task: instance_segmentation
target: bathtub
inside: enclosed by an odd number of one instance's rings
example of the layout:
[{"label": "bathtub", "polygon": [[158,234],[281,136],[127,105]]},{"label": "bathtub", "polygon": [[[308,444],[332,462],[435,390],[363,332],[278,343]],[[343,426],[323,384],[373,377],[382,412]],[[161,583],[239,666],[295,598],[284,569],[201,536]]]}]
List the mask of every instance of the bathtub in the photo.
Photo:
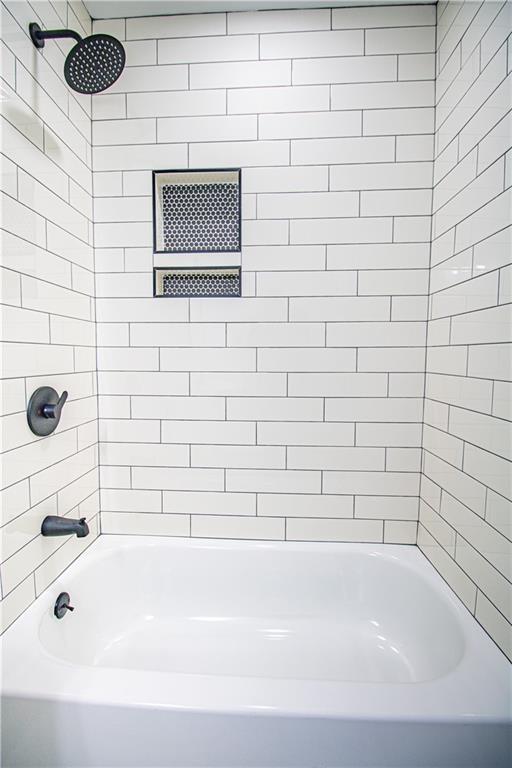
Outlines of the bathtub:
[{"label": "bathtub", "polygon": [[[510,766],[512,667],[415,547],[383,545],[238,542],[103,535],[24,614],[2,637],[2,747],[4,768],[141,767],[172,766],[310,768],[373,766],[380,768]],[[69,591],[75,611],[58,620],[53,616],[53,605],[60,591]]]}]

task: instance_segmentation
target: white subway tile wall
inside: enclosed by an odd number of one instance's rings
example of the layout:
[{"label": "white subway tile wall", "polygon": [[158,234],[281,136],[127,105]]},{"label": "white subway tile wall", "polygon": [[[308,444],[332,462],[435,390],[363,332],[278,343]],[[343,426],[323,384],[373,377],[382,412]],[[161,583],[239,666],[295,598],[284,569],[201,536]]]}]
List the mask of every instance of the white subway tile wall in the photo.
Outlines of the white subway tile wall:
[{"label": "white subway tile wall", "polygon": [[[61,76],[68,43],[55,43],[36,54],[26,32],[29,21],[90,32],[82,3],[16,2],[2,2],[2,262],[2,553],[0,569],[4,629],[98,534],[101,495],[101,532],[238,538],[416,543],[505,653],[512,657],[511,624],[510,357],[512,125],[511,2],[443,2],[433,5],[221,13],[98,21],[92,27],[118,36],[127,48],[127,70],[110,90],[91,99],[70,92]],[[151,226],[151,173],[153,169],[238,167],[242,167],[243,250],[238,254],[153,255]],[[243,270],[242,299],[152,299],[152,267],[240,264]],[[26,429],[25,406],[32,390],[43,383],[70,390],[70,399],[56,435],[39,441]],[[49,540],[38,535],[42,516],[52,514],[88,514],[93,535],[85,540]],[[100,419],[100,493],[98,489],[97,400]]]},{"label": "white subway tile wall", "polygon": [[[44,28],[68,27],[85,36],[91,32],[88,15],[81,3],[21,2],[1,3],[2,57],[2,92],[0,100],[2,143],[2,224],[0,301],[1,305],[2,374],[0,520],[1,543],[0,558],[2,631],[10,625],[30,604],[99,534],[98,422],[97,417],[92,202],[91,99],[71,92],[64,81],[63,68],[69,42],[47,44],[43,51],[37,53],[28,35],[28,24],[35,20]],[[38,439],[28,428],[25,407],[32,392],[44,384],[70,393],[58,428],[52,436]],[[47,515],[87,516],[91,534],[86,538],[43,538],[40,533],[42,519]]]},{"label": "white subway tile wall", "polygon": [[[409,6],[232,13],[116,21],[116,34],[127,40],[128,68],[110,92],[93,97],[94,193],[102,486],[102,531],[241,538],[416,543],[417,532],[429,264],[434,117],[435,7]],[[242,166],[244,291],[241,299],[152,299],[152,266],[226,264],[225,255],[151,255],[151,169]]]},{"label": "white subway tile wall", "polygon": [[512,335],[510,282],[512,245],[511,209],[512,84],[510,75],[512,18],[512,3],[508,2],[438,3],[436,127],[434,173],[432,265],[430,283],[423,468],[418,545],[503,651],[512,659],[512,490],[512,428],[511,421]]}]

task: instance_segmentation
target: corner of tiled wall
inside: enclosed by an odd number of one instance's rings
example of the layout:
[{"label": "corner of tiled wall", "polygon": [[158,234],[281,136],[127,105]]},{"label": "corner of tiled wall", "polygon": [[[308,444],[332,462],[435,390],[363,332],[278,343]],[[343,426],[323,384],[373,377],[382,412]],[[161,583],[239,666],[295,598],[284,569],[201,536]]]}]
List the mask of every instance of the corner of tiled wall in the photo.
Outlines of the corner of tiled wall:
[{"label": "corner of tiled wall", "polygon": [[[45,28],[71,27],[83,35],[90,34],[90,18],[81,2],[57,3],[2,2],[1,7],[1,42],[2,226],[1,240],[2,438],[0,510],[2,631],[93,541],[98,532],[99,499],[94,301],[94,261],[92,238],[91,99],[71,92],[63,80],[63,65],[69,41],[49,44],[37,53],[28,35],[28,23],[36,21]],[[70,391],[58,430],[50,437],[38,438],[27,428],[26,405],[32,392],[42,384]],[[92,534],[84,539],[43,538],[40,534],[41,521],[47,514],[87,516]]]},{"label": "corner of tiled wall", "polygon": [[512,506],[511,480],[512,438],[510,405],[512,401],[511,307],[512,115],[512,2],[462,3],[438,3],[436,122],[433,205],[433,231],[423,446],[424,450],[418,545],[503,651],[512,659]]}]

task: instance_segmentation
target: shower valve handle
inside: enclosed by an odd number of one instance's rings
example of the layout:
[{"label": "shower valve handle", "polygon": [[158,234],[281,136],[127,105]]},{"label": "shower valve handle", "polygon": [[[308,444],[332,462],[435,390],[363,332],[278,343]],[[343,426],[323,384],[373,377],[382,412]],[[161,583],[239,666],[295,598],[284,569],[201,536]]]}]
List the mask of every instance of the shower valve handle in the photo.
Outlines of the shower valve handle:
[{"label": "shower valve handle", "polygon": [[48,404],[44,405],[42,409],[42,413],[45,418],[51,419],[55,419],[59,420],[61,413],[63,407],[68,397],[68,391],[63,391],[57,403],[53,404]]}]

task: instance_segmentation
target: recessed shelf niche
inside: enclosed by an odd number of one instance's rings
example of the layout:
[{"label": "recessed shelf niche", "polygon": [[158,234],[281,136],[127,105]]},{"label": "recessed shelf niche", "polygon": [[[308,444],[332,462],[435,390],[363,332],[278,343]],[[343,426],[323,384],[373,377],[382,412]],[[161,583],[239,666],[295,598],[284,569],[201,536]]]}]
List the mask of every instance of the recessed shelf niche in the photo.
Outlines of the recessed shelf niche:
[{"label": "recessed shelf niche", "polygon": [[175,170],[153,171],[153,228],[155,253],[192,253],[232,252],[241,250],[241,169],[214,169],[196,170]]}]

